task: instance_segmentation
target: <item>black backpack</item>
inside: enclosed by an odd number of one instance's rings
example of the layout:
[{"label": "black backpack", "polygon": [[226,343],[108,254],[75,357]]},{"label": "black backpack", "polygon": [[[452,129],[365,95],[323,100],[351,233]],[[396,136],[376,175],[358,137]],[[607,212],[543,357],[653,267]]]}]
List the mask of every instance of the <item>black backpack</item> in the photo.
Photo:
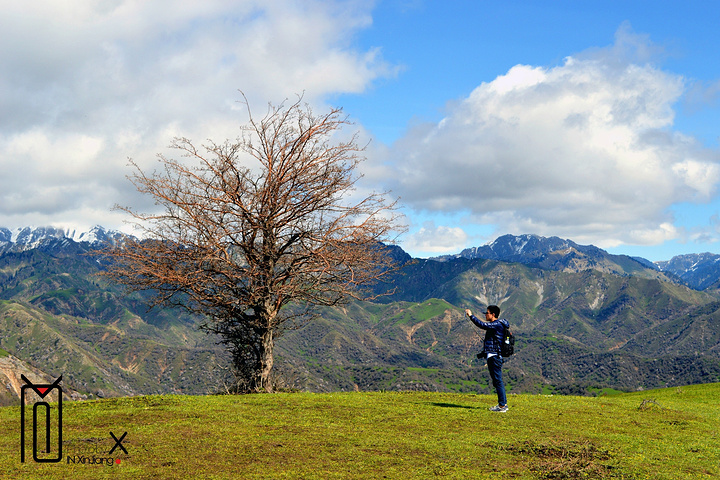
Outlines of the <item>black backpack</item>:
[{"label": "black backpack", "polygon": [[505,358],[510,356],[514,354],[514,347],[515,341],[514,336],[510,330],[509,325],[504,329],[505,331],[503,340],[500,346],[500,355]]}]

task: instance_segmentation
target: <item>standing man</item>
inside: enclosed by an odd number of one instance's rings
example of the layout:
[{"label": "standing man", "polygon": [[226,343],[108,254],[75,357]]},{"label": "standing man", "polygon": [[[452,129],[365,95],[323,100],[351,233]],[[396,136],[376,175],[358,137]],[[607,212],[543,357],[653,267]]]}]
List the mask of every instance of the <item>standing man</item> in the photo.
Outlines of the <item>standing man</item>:
[{"label": "standing man", "polygon": [[502,374],[502,367],[504,360],[501,354],[500,346],[504,338],[505,332],[509,327],[509,323],[504,319],[498,319],[500,312],[500,308],[495,305],[489,305],[484,313],[485,319],[481,320],[472,314],[471,310],[466,309],[466,314],[476,326],[486,331],[483,352],[477,356],[486,358],[489,372],[498,397],[498,405],[489,409],[494,412],[507,412],[508,409],[506,395]]}]

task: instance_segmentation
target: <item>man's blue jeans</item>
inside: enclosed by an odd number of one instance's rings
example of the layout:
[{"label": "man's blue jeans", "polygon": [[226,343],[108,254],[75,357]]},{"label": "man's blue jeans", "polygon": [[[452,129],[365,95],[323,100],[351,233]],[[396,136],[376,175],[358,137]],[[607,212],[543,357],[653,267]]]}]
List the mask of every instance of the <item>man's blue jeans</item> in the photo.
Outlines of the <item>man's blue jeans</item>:
[{"label": "man's blue jeans", "polygon": [[501,406],[506,406],[507,404],[506,394],[502,374],[502,366],[504,362],[503,358],[499,355],[495,355],[486,359],[490,375],[498,397],[498,404]]}]

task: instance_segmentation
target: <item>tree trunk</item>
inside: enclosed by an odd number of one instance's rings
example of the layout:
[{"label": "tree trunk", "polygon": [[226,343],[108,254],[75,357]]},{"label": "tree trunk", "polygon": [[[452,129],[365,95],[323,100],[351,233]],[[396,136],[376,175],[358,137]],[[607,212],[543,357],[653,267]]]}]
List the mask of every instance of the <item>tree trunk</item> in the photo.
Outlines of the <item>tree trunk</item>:
[{"label": "tree trunk", "polygon": [[274,333],[273,329],[266,329],[261,338],[261,346],[259,354],[259,368],[256,387],[255,387],[256,391],[260,392],[264,391],[270,393],[274,390],[270,379],[270,375],[273,367],[274,359],[273,355],[274,343]]},{"label": "tree trunk", "polygon": [[234,328],[224,330],[220,332],[225,338],[224,343],[229,346],[232,353],[234,384],[233,392],[238,393],[255,393],[266,392],[271,393],[273,389],[270,377],[274,361],[273,353],[274,347],[274,328],[254,328],[239,322]]}]

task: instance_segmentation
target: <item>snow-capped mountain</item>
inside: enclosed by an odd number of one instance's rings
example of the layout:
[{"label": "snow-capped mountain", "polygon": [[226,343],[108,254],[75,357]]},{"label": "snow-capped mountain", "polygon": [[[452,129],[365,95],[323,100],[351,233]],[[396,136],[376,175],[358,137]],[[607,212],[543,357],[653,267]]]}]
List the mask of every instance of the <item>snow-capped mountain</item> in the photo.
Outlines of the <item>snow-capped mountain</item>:
[{"label": "snow-capped mountain", "polygon": [[546,256],[558,252],[568,253],[574,250],[588,254],[597,255],[605,251],[593,246],[581,246],[570,240],[554,237],[545,237],[528,234],[516,236],[507,234],[499,237],[494,241],[482,246],[465,249],[455,257],[468,258],[481,258],[522,263],[528,264],[540,260]]},{"label": "snow-capped mountain", "polygon": [[667,261],[652,262],[644,258],[610,254],[606,251],[592,245],[580,245],[570,240],[565,239],[526,234],[517,236],[513,235],[504,235],[485,245],[466,249],[456,255],[451,255],[435,258],[435,260],[446,261],[458,258],[475,259],[479,258],[507,262],[514,262],[554,270],[570,272],[592,269],[615,274],[641,276],[647,278],[660,278],[685,284],[693,289],[702,290],[710,288],[720,290],[720,255],[711,253],[679,255]]},{"label": "snow-capped mountain", "polygon": [[[580,245],[570,240],[529,234],[517,235],[504,235],[485,245],[466,249],[455,255],[448,255],[431,259],[438,261],[451,261],[458,258],[475,259],[484,259],[524,264],[546,269],[569,272],[577,272],[591,269],[613,274],[641,276],[647,278],[662,278],[666,280],[683,282],[695,290],[720,289],[720,255],[711,253],[679,255],[667,261],[652,262],[642,258],[611,254],[593,245]],[[46,226],[10,229],[0,227],[0,255],[10,252],[20,252],[37,248],[60,248],[78,246],[82,249],[104,242],[115,243],[127,235],[98,225],[87,231]],[[405,263],[410,257],[398,246],[392,255],[400,255],[400,263]]]},{"label": "snow-capped mountain", "polygon": [[702,253],[698,254],[688,254],[676,256],[668,261],[662,261],[656,262],[659,269],[666,272],[670,272],[676,275],[693,288],[700,290],[705,289],[720,281],[720,255],[711,253]]},{"label": "snow-capped mountain", "polygon": [[45,227],[25,227],[12,230],[5,228],[0,228],[0,253],[12,251],[18,252],[58,244],[79,243],[94,244],[100,242],[112,242],[122,238],[125,234],[117,231],[107,230],[101,226],[96,226],[86,232],[82,231],[47,226]]},{"label": "snow-capped mountain", "polygon": [[537,235],[526,234],[517,236],[513,235],[504,235],[485,245],[463,250],[460,254],[437,258],[444,261],[457,258],[484,259],[523,264],[551,270],[570,272],[578,272],[592,269],[607,273],[622,275],[635,275],[647,278],[665,278],[664,274],[649,260],[621,255],[613,255],[593,245],[580,245],[570,240],[557,237],[544,237]]}]

